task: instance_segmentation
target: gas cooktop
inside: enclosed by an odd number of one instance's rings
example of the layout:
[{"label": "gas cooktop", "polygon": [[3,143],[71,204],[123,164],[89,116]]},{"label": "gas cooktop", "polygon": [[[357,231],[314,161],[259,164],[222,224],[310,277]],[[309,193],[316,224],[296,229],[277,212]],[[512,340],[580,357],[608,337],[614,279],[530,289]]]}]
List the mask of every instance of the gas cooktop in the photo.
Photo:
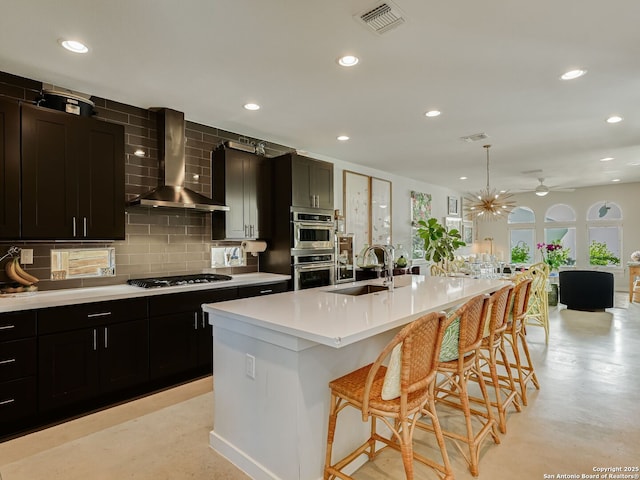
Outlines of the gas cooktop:
[{"label": "gas cooktop", "polygon": [[219,274],[194,274],[190,275],[172,276],[151,278],[133,279],[126,281],[130,285],[146,288],[154,288],[185,285],[196,284],[211,283],[232,280],[231,276]]}]

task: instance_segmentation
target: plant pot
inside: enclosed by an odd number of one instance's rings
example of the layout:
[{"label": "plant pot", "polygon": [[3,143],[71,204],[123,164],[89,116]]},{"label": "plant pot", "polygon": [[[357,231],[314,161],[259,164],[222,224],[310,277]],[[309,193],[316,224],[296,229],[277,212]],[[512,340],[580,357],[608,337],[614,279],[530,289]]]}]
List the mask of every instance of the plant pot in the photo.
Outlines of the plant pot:
[{"label": "plant pot", "polygon": [[558,304],[559,293],[558,288],[558,284],[554,283],[550,283],[547,290],[548,294],[548,305],[551,306],[557,306]]}]

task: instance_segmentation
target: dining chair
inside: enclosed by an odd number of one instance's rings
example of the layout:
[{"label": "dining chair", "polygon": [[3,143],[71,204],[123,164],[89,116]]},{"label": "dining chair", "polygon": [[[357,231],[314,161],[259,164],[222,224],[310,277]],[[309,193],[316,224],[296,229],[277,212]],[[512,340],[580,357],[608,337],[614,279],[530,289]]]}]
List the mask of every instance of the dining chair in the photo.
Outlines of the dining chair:
[{"label": "dining chair", "polygon": [[[508,366],[515,375],[514,380],[520,387],[520,397],[523,405],[527,406],[527,386],[530,381],[536,389],[541,389],[536,375],[535,370],[529,351],[524,327],[524,323],[528,310],[529,299],[532,293],[532,287],[533,281],[525,275],[516,280],[513,295],[513,305],[509,316],[509,320],[507,328],[504,334],[504,338],[512,350],[514,361],[508,362],[501,360],[497,360],[498,364],[506,367]],[[506,380],[502,376],[501,380]]]},{"label": "dining chair", "polygon": [[549,332],[549,317],[548,302],[547,283],[550,271],[549,265],[543,262],[539,262],[530,266],[526,273],[533,279],[525,320],[525,329],[527,325],[536,326],[540,326],[544,328],[545,336],[545,343],[548,344]]},{"label": "dining chair", "polygon": [[[447,317],[447,326],[459,320],[458,357],[448,361],[441,361],[438,367],[438,382],[435,387],[436,405],[444,405],[462,411],[464,418],[464,432],[443,428],[443,436],[452,440],[467,462],[472,475],[478,476],[480,445],[488,433],[496,444],[501,443],[483,375],[480,368],[480,357],[479,352],[484,332],[484,323],[488,301],[488,295],[477,295],[466,302]],[[482,410],[471,407],[471,400],[468,389],[468,381],[472,377],[478,382],[482,397]],[[422,423],[419,428],[431,431],[433,427]],[[466,443],[466,448],[460,445]]]},{"label": "dining chair", "polygon": [[[490,403],[498,411],[498,425],[501,432],[506,434],[506,413],[509,406],[513,405],[517,412],[521,411],[519,396],[505,348],[505,333],[508,327],[509,315],[514,293],[514,284],[508,284],[492,294],[487,302],[485,325],[485,333],[479,351],[481,362],[480,368],[488,384],[494,390],[495,400]],[[500,376],[498,372],[498,357],[500,358],[504,373]],[[473,398],[477,403],[481,403],[483,399]]]},{"label": "dining chair", "polygon": [[[446,314],[433,312],[423,316],[404,327],[386,346],[374,362],[329,382],[331,397],[324,474],[324,480],[339,478],[353,479],[342,470],[364,453],[372,461],[377,453],[376,446],[378,442],[400,451],[407,480],[413,479],[413,459],[432,468],[441,479],[450,480],[454,478],[434,404],[434,390],[439,354],[445,327]],[[353,407],[361,412],[363,422],[371,422],[370,437],[354,450],[339,461],[333,463],[332,452],[339,413],[347,407]],[[427,417],[433,430],[442,459],[442,464],[413,450],[413,435],[416,424],[421,417]],[[379,433],[377,427],[378,419],[391,433],[389,438]],[[382,364],[388,360],[388,366]]]}]

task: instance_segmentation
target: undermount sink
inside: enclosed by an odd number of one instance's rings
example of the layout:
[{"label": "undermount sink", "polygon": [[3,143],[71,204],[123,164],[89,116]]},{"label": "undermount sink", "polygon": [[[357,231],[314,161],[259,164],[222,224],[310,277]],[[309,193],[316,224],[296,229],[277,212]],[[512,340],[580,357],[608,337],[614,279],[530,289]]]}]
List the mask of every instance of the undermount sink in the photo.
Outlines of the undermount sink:
[{"label": "undermount sink", "polygon": [[388,287],[380,285],[369,285],[364,285],[353,287],[331,290],[332,293],[356,296],[370,294],[388,290]]}]

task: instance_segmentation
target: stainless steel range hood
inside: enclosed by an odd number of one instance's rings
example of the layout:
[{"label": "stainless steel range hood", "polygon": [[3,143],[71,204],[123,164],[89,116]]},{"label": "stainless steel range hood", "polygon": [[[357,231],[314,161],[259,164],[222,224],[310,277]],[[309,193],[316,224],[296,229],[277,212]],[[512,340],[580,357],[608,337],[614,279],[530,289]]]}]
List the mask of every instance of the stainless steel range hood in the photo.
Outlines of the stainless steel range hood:
[{"label": "stainless steel range hood", "polygon": [[157,109],[157,122],[158,128],[160,177],[163,183],[156,188],[128,202],[130,206],[144,206],[188,209],[207,212],[218,211],[228,211],[229,207],[216,202],[201,194],[184,187],[184,182],[186,173],[185,166],[185,128],[184,113],[166,108]]}]

